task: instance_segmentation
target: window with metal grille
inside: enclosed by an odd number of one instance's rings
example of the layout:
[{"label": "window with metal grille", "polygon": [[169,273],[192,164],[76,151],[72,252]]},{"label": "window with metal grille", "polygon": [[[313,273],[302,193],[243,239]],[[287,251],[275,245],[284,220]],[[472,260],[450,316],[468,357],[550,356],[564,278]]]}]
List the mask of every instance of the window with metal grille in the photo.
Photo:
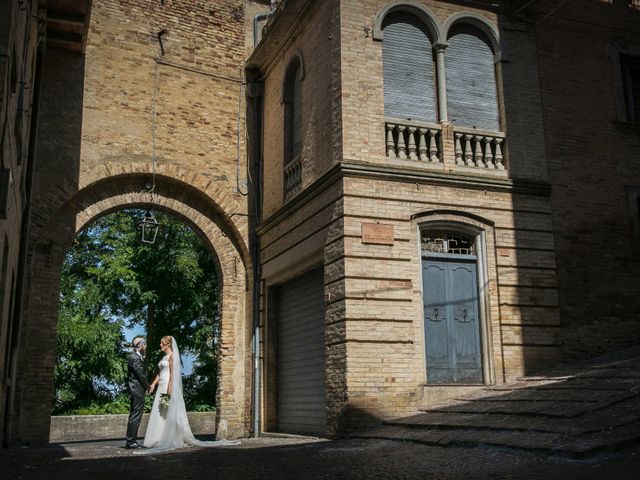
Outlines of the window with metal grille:
[{"label": "window with metal grille", "polygon": [[626,111],[627,115],[627,120],[631,122],[640,122],[640,57],[621,55],[621,61],[625,98]]},{"label": "window with metal grille", "polygon": [[456,232],[446,231],[427,231],[422,233],[421,240],[421,249],[423,254],[436,253],[441,254],[476,255],[475,245],[475,241],[473,237]]}]

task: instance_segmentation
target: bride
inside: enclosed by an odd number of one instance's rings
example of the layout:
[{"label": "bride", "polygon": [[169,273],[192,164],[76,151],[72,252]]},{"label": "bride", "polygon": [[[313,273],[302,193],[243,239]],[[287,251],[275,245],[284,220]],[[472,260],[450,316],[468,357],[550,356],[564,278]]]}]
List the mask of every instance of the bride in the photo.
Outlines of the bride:
[{"label": "bride", "polygon": [[239,444],[239,441],[230,441],[226,440],[205,442],[197,440],[193,435],[189,425],[183,396],[181,366],[179,351],[175,339],[171,336],[164,336],[160,343],[160,348],[165,355],[158,364],[159,370],[150,387],[152,393],[157,384],[156,392],[143,444],[146,450],[139,453],[167,451],[182,448],[185,444],[205,447],[235,445]]}]

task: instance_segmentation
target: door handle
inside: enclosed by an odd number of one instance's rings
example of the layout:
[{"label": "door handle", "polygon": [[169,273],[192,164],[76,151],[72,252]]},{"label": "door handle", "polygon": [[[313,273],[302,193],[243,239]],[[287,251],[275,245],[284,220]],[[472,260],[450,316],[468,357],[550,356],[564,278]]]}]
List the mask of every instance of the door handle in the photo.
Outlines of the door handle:
[{"label": "door handle", "polygon": [[463,309],[462,312],[462,319],[458,318],[455,318],[455,320],[461,323],[469,323],[474,320],[469,318],[468,319],[468,314],[467,309]]},{"label": "door handle", "polygon": [[440,322],[445,319],[442,318],[438,318],[439,312],[438,308],[436,307],[434,307],[433,312],[433,318],[430,318],[426,317],[431,321],[436,322]]}]

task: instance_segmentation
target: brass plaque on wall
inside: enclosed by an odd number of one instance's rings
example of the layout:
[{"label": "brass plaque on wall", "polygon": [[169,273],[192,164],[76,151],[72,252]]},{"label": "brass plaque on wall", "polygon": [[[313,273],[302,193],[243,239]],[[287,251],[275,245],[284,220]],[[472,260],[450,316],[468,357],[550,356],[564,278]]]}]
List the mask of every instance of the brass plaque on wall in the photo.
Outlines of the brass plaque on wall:
[{"label": "brass plaque on wall", "polygon": [[386,245],[394,245],[394,225],[371,223],[362,223],[361,238],[362,236],[362,243]]}]

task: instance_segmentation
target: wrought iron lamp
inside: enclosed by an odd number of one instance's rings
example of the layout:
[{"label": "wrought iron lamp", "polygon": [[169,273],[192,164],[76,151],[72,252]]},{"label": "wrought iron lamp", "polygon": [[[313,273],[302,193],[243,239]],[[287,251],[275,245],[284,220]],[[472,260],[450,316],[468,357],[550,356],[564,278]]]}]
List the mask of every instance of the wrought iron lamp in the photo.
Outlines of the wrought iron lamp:
[{"label": "wrought iron lamp", "polygon": [[155,242],[156,238],[160,225],[151,212],[148,209],[145,213],[143,218],[139,225],[141,229],[141,239],[142,243],[152,244]]}]

